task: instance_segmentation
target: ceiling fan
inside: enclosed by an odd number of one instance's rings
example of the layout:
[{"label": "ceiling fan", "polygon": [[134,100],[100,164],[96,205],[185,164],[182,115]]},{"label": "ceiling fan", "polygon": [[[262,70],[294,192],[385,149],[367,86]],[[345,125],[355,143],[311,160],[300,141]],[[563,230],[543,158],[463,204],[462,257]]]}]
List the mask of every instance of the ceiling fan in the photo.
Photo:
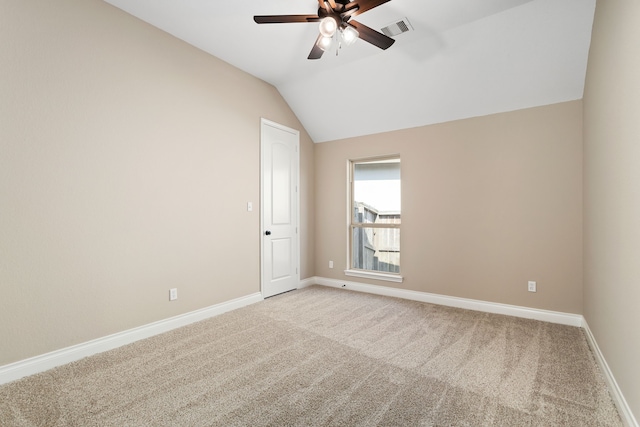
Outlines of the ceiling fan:
[{"label": "ceiling fan", "polygon": [[318,0],[319,6],[317,15],[270,15],[254,16],[254,21],[259,24],[286,23],[297,23],[320,22],[320,33],[307,59],[320,59],[324,52],[330,48],[336,33],[340,38],[340,42],[349,45],[359,38],[381,49],[387,49],[393,44],[395,40],[367,26],[356,21],[351,18],[385,3],[391,0]]}]

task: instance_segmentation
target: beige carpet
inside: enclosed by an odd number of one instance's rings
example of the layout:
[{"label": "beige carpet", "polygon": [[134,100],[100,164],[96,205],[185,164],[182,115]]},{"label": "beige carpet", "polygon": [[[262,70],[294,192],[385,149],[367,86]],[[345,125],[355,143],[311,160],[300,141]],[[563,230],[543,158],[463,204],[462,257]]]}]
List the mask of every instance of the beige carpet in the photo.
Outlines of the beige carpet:
[{"label": "beige carpet", "polygon": [[0,387],[0,426],[449,426],[615,426],[622,425],[581,329],[530,320],[458,309],[316,286],[284,294],[235,311]]}]

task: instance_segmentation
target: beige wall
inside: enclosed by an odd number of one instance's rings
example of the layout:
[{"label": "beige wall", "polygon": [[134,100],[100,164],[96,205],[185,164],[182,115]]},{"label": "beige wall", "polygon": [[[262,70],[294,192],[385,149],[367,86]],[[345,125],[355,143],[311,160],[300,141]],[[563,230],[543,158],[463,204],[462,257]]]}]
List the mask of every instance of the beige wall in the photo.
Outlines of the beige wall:
[{"label": "beige wall", "polygon": [[[99,0],[0,0],[0,197],[0,365],[12,362],[246,295],[259,291],[259,129],[261,117],[301,130],[302,278],[314,276],[313,218],[313,143],[275,88],[152,27]],[[169,303],[168,289],[178,287],[179,300]],[[252,212],[245,211],[248,200],[257,208]]]},{"label": "beige wall", "polygon": [[597,4],[587,74],[584,102],[584,236],[585,240],[584,261],[584,295],[585,317],[613,374],[636,418],[640,416],[640,313],[637,306],[640,302],[640,52],[638,42],[640,38],[640,3],[636,0],[599,0]]},{"label": "beige wall", "polygon": [[[316,145],[316,205],[319,211],[316,217],[316,275],[329,278],[358,281],[453,296],[573,313],[582,313],[582,101],[566,103],[321,144]],[[404,282],[400,284],[354,279],[343,274],[346,264],[346,162],[350,159],[389,154],[400,153],[402,161],[402,204],[401,267]],[[527,292],[527,280],[537,280],[538,293]],[[327,268],[329,260],[335,261],[334,269]]]}]

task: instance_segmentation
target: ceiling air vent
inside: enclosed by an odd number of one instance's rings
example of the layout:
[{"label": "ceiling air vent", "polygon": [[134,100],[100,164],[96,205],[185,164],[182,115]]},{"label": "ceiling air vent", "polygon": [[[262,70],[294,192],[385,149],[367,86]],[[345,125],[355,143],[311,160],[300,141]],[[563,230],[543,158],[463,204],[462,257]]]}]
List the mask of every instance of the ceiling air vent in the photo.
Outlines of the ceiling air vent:
[{"label": "ceiling air vent", "polygon": [[413,30],[413,28],[409,22],[407,18],[403,18],[402,20],[392,23],[386,26],[381,29],[382,33],[389,37],[393,37],[402,33],[407,32]]}]

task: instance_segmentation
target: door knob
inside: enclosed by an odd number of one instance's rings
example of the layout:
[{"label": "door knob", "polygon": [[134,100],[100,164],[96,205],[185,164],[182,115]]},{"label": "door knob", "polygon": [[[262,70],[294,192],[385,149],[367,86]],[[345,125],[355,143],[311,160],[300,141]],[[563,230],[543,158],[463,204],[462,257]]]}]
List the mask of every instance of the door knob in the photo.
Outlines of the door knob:
[{"label": "door knob", "polygon": [[271,236],[271,231],[267,230],[266,232],[265,230],[265,235],[269,236],[270,234]]}]

